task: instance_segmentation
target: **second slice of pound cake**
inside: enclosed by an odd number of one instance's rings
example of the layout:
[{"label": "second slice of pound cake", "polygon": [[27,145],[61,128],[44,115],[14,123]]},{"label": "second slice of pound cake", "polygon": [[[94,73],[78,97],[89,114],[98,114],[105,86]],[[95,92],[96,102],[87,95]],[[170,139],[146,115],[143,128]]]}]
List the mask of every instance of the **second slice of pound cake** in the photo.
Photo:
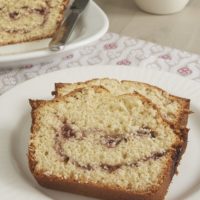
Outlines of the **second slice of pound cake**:
[{"label": "second slice of pound cake", "polygon": [[160,111],[163,118],[176,127],[185,128],[187,124],[190,104],[190,100],[172,95],[162,89],[152,85],[140,82],[132,81],[119,81],[115,79],[103,78],[105,79],[94,79],[89,81],[76,83],[55,83],[55,96],[58,97],[63,96],[78,88],[85,87],[93,85],[97,85],[102,86],[109,90],[113,95],[119,95],[129,93],[137,92],[150,100],[157,106]]},{"label": "second slice of pound cake", "polygon": [[12,0],[0,0],[0,45],[12,44],[22,42],[31,41],[39,39],[51,37],[55,32],[62,21],[64,16],[64,10],[70,0],[16,0],[18,1]]},{"label": "second slice of pound cake", "polygon": [[28,155],[30,169],[39,184],[46,187],[109,200],[163,200],[165,196],[172,178],[176,170],[177,165],[183,151],[183,147],[186,142],[179,137],[177,131],[164,121],[156,107],[147,99],[139,94],[126,94],[117,96],[112,94],[107,90],[99,86],[92,86],[94,87],[80,88],[66,95],[49,101],[39,100],[30,100],[32,111],[32,121],[31,136]]}]

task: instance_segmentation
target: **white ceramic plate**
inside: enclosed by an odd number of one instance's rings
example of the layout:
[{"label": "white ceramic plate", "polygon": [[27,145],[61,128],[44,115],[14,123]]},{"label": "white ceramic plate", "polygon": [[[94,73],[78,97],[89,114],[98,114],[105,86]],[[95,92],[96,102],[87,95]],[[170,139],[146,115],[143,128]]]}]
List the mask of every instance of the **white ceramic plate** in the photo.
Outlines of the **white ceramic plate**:
[{"label": "white ceramic plate", "polygon": [[0,47],[0,68],[5,67],[16,67],[27,64],[32,63],[36,63],[53,59],[58,56],[62,56],[65,52],[92,42],[100,38],[107,31],[109,24],[107,17],[103,11],[97,6],[98,5],[91,0],[86,9],[80,18],[71,36],[69,41],[66,45],[63,51],[55,52],[49,51],[48,46],[50,39],[37,40],[37,41],[4,46]]},{"label": "white ceramic plate", "polygon": [[30,107],[28,103],[29,98],[35,99],[52,98],[50,94],[54,87],[54,82],[71,82],[82,81],[94,78],[107,77],[128,80],[133,80],[145,82],[155,85],[169,91],[173,94],[191,99],[191,108],[194,113],[190,116],[188,125],[190,129],[188,146],[179,167],[179,175],[174,177],[173,182],[170,187],[166,200],[200,200],[200,158],[199,154],[200,150],[200,101],[200,87],[199,83],[174,75],[165,72],[153,71],[142,68],[142,69],[124,66],[91,66],[89,67],[84,67],[72,68],[55,72],[35,78],[17,86],[0,97],[0,196],[2,200],[13,199],[25,200],[29,199],[36,200],[40,199],[44,200],[49,199],[64,200],[68,199],[73,200],[87,200],[89,198],[62,192],[46,189],[39,186],[33,178],[29,171],[26,156],[31,121],[30,112]]}]

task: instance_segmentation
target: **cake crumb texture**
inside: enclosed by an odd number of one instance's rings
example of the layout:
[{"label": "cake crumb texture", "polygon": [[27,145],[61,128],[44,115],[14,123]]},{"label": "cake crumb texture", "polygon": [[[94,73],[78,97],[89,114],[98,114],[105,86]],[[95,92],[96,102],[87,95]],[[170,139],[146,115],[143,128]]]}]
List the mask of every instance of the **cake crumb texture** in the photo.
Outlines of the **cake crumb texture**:
[{"label": "cake crumb texture", "polygon": [[93,85],[102,86],[109,90],[112,94],[117,95],[121,95],[123,94],[137,92],[152,101],[159,109],[163,118],[167,120],[168,122],[177,127],[185,127],[187,123],[189,110],[189,103],[190,103],[189,99],[182,98],[180,97],[174,96],[165,91],[160,88],[145,83],[133,81],[119,81],[115,79],[103,78],[105,79],[94,79],[89,81],[71,84],[65,83],[59,83],[55,84],[55,93],[57,97],[65,95],[77,88],[85,87]]},{"label": "cake crumb texture", "polygon": [[[152,199],[159,200],[163,199],[166,193],[170,182],[176,170],[178,159],[180,159],[180,153],[186,141],[180,136],[180,129],[173,128],[167,121],[163,119],[158,108],[148,99],[138,93],[119,94],[119,95],[111,93],[107,87],[99,86],[89,86],[80,88],[76,87],[67,94],[48,101],[42,100],[30,100],[32,111],[32,121],[31,136],[28,155],[30,168],[37,181],[42,185],[48,187],[72,192],[76,190],[72,185],[82,188],[78,193],[105,199],[112,199],[108,196],[114,192],[119,192],[119,198],[113,196],[113,199],[141,199],[148,200]],[[88,188],[94,188],[98,192],[92,193],[85,191],[83,187]],[[104,192],[108,190],[108,195],[102,196],[97,188],[103,188]]]},{"label": "cake crumb texture", "polygon": [[17,0],[19,1],[11,0],[0,0],[0,45],[12,44],[21,42],[32,41],[38,39],[47,38],[52,36],[62,21],[64,16],[64,10],[68,3],[68,0]]}]

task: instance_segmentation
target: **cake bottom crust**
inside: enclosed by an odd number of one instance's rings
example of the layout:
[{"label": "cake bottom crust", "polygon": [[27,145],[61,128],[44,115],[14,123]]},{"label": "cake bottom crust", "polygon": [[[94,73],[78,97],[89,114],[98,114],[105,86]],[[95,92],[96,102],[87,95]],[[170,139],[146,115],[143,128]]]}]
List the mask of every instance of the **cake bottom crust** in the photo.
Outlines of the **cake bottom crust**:
[{"label": "cake bottom crust", "polygon": [[81,195],[107,200],[159,200],[163,200],[165,196],[170,183],[173,177],[177,170],[177,167],[181,158],[183,153],[184,153],[186,146],[186,142],[185,145],[179,148],[177,148],[177,151],[172,155],[172,159],[170,160],[169,161],[168,167],[166,170],[165,178],[161,186],[157,190],[153,191],[154,190],[144,193],[135,193],[131,191],[127,191],[115,188],[103,186],[99,184],[89,183],[83,183],[76,181],[72,179],[64,179],[54,176],[50,176],[43,174],[34,174],[35,177],[38,183],[42,186],[49,188]]}]

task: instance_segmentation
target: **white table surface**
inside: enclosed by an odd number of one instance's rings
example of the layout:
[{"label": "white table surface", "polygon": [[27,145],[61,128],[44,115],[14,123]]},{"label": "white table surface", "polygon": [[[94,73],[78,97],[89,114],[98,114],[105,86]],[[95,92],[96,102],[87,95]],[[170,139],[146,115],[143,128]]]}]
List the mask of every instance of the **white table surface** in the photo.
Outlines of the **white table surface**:
[{"label": "white table surface", "polygon": [[157,43],[162,45],[187,51],[200,54],[200,0],[190,0],[190,2],[185,9],[181,12],[176,14],[170,15],[152,15],[144,12],[138,9],[133,0],[95,0],[96,3],[105,11],[109,18],[110,22],[110,27],[109,31],[124,35],[130,36],[134,38],[138,38]]}]

